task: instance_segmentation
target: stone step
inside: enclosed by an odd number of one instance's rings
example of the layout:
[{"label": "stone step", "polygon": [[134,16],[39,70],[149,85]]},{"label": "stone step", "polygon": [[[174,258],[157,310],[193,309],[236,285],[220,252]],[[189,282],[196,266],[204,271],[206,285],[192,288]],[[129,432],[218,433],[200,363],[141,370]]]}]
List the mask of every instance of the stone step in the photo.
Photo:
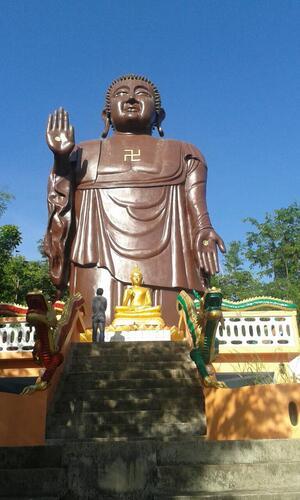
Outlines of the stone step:
[{"label": "stone step", "polygon": [[182,398],[176,397],[179,394],[175,394],[173,398],[168,398],[168,389],[165,398],[143,398],[141,393],[138,397],[133,397],[130,399],[99,399],[99,391],[87,391],[89,393],[81,392],[79,398],[78,395],[70,394],[68,399],[62,398],[56,402],[52,410],[51,414],[69,413],[70,415],[78,413],[110,411],[126,411],[155,410],[159,410],[163,409],[167,411],[171,411],[175,410],[179,407],[187,409],[197,407],[202,408],[202,403],[199,394],[188,397],[184,393]]},{"label": "stone step", "polygon": [[116,366],[129,363],[156,363],[177,363],[177,366],[186,363],[193,363],[188,352],[184,352],[175,354],[169,353],[159,355],[150,353],[146,354],[136,355],[129,355],[125,353],[121,353],[118,355],[112,355],[104,351],[99,353],[99,355],[83,356],[80,354],[72,356],[71,361],[72,364],[84,360],[89,360],[96,363],[108,363],[112,366]]},{"label": "stone step", "polygon": [[208,464],[214,465],[237,464],[270,463],[286,462],[293,461],[300,462],[300,439],[289,440],[275,439],[260,439],[262,440],[220,441],[195,441],[197,440],[186,441],[184,446],[180,443],[172,442],[166,443],[157,450],[157,461],[158,465],[179,465],[177,466]]},{"label": "stone step", "polygon": [[[31,500],[35,499],[42,500],[61,500],[61,497],[59,496],[40,496],[38,493],[38,496],[32,496],[34,495],[24,497],[23,495],[21,496],[5,496],[3,497],[0,492],[0,499],[5,500]],[[65,500],[65,496],[64,495],[64,500]]]},{"label": "stone step", "polygon": [[102,426],[113,425],[130,425],[145,426],[163,423],[174,424],[186,422],[197,422],[201,419],[200,405],[187,410],[184,406],[179,406],[172,411],[160,410],[123,411],[86,412],[77,414],[64,413],[47,417],[47,428],[52,429],[59,425],[70,427],[81,427],[85,426],[88,428],[92,427],[100,433]]},{"label": "stone step", "polygon": [[198,387],[200,393],[200,381],[197,377],[185,378],[170,378],[162,379],[158,378],[140,379],[120,379],[106,380],[101,378],[101,372],[94,372],[84,373],[78,372],[80,373],[67,374],[63,382],[63,390],[66,392],[73,392],[73,394],[78,391],[86,390],[105,389],[147,389],[168,387],[171,388],[179,388],[183,387],[185,388]]},{"label": "stone step", "polygon": [[68,376],[72,376],[79,372],[83,377],[90,373],[96,374],[97,378],[104,380],[112,380],[147,379],[190,379],[188,380],[198,379],[198,375],[197,370],[193,367],[188,367],[188,369],[183,368],[157,369],[143,369],[143,367],[137,368],[129,366],[124,369],[119,368],[119,370],[106,369],[102,369],[102,367],[98,367],[98,370],[89,370],[88,367],[81,367],[78,370],[74,369],[68,373],[65,380],[67,380]]},{"label": "stone step", "polygon": [[42,446],[35,446],[31,447],[0,447],[0,464],[1,469],[16,469],[29,468],[45,468],[43,467],[55,468],[60,467],[62,463],[62,448],[59,446],[48,446],[47,448]]},{"label": "stone step", "polygon": [[114,363],[110,360],[101,360],[101,358],[96,358],[90,359],[82,358],[81,360],[73,361],[68,368],[68,373],[89,372],[110,372],[118,374],[124,372],[136,370],[148,371],[155,371],[158,373],[171,373],[178,370],[182,373],[198,373],[195,364],[191,361],[187,360],[178,362],[179,361],[173,359],[171,362],[159,361],[149,361],[140,359],[136,362],[129,361]]},{"label": "stone step", "polygon": [[24,498],[28,497],[33,498],[53,497],[57,497],[61,498],[67,492],[68,486],[67,473],[65,469],[61,468],[33,468],[14,469],[0,469],[0,490],[2,498],[19,497]]},{"label": "stone step", "polygon": [[265,493],[266,487],[271,486],[273,490],[280,489],[280,490],[287,489],[290,491],[299,491],[300,487],[300,462],[261,463],[251,464],[223,464],[217,465],[205,464],[194,466],[190,465],[170,466],[162,466],[158,467],[158,491],[165,495],[180,494],[188,494],[200,492],[221,492],[241,490],[256,490]]},{"label": "stone step", "polygon": [[[62,441],[60,454],[58,446],[52,446],[28,448],[1,448],[0,499],[13,500],[76,500],[97,498],[105,500],[223,500],[295,500],[300,498],[300,464],[299,457],[300,453],[299,440],[260,440],[216,442],[203,441],[197,436],[186,438],[179,434],[170,441],[164,432],[161,439],[154,440],[152,436],[147,439],[121,441],[100,439],[92,440],[81,440],[76,436],[71,440]],[[49,461],[63,463],[68,473],[68,490],[65,470],[58,467],[43,468],[43,462],[48,457]],[[196,462],[203,462],[202,465],[186,465],[187,461],[192,462],[193,456]],[[17,469],[13,466],[19,456],[20,461]],[[30,457],[33,461],[34,467],[29,466]],[[162,466],[162,462],[170,464]]]},{"label": "stone step", "polygon": [[76,343],[72,349],[74,354],[78,353],[89,356],[98,355],[104,351],[117,354],[126,352],[132,354],[136,353],[139,354],[144,353],[142,354],[152,353],[158,356],[164,352],[167,353],[172,352],[177,353],[188,352],[188,348],[185,342],[159,341],[147,341],[143,342],[117,342],[93,343]]},{"label": "stone step", "polygon": [[97,359],[117,361],[125,360],[126,361],[130,360],[133,361],[145,360],[150,361],[171,361],[176,359],[181,360],[190,360],[190,351],[187,347],[176,349],[167,346],[162,349],[158,349],[154,347],[148,348],[150,347],[140,348],[133,346],[129,349],[124,344],[117,348],[107,348],[105,344],[99,347],[97,346],[85,349],[86,344],[75,344],[71,351],[72,357],[74,360],[87,359]]},{"label": "stone step", "polygon": [[154,401],[159,400],[171,400],[197,399],[202,401],[203,397],[201,387],[197,386],[198,385],[187,387],[183,386],[177,387],[157,387],[145,389],[144,387],[131,389],[127,388],[100,389],[80,390],[74,391],[71,384],[67,387],[63,386],[53,407],[54,411],[57,405],[64,404],[64,401],[74,401],[75,398],[78,401],[86,401],[91,402],[111,400],[116,400],[124,402],[131,401],[139,401],[143,399],[146,399]]},{"label": "stone step", "polygon": [[186,422],[179,421],[171,423],[158,422],[146,423],[140,422],[128,424],[99,424],[89,425],[88,421],[81,424],[74,425],[70,422],[68,426],[60,425],[50,426],[47,428],[46,439],[68,439],[72,440],[76,439],[81,440],[98,438],[141,439],[160,439],[166,437],[174,437],[183,435],[188,437],[194,435],[203,436],[207,430],[200,414],[199,418]]},{"label": "stone step", "polygon": [[221,500],[225,499],[232,500],[279,500],[283,499],[290,500],[300,500],[300,489],[294,492],[286,490],[274,491],[270,486],[270,491],[233,491],[213,492],[209,493],[205,492],[201,492],[181,495],[175,493],[170,495],[154,495],[153,500]]},{"label": "stone step", "polygon": [[77,361],[82,359],[103,360],[110,361],[115,364],[122,361],[128,361],[137,362],[143,360],[150,361],[154,362],[159,361],[171,362],[175,360],[182,361],[186,360],[191,361],[189,350],[175,351],[165,350],[159,353],[148,351],[137,352],[123,351],[122,350],[118,351],[113,350],[111,351],[105,350],[93,351],[90,354],[85,352],[78,351],[74,351],[72,356],[74,361]]}]

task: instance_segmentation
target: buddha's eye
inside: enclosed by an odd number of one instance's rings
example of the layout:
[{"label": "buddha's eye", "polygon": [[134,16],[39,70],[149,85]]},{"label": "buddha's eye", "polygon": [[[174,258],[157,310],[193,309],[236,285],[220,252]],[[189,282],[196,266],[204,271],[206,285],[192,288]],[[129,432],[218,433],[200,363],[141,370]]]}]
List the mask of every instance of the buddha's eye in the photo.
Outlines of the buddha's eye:
[{"label": "buddha's eye", "polygon": [[143,89],[140,89],[136,91],[135,94],[137,95],[141,95],[149,97],[151,97],[151,94],[147,91]]},{"label": "buddha's eye", "polygon": [[126,95],[128,94],[128,91],[125,89],[121,89],[117,91],[116,91],[114,95],[114,97],[116,97]]}]

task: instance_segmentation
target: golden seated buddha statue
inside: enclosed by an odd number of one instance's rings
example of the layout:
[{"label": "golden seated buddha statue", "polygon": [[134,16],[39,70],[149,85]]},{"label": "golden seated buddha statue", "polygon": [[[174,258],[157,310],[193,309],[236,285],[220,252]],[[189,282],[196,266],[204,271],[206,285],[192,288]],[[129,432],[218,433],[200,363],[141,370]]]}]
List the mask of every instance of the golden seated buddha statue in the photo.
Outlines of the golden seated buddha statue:
[{"label": "golden seated buddha statue", "polygon": [[143,277],[140,269],[136,266],[132,271],[130,277],[132,285],[126,288],[121,306],[115,306],[115,312],[114,319],[111,325],[112,329],[117,330],[153,329],[158,330],[165,328],[165,323],[161,315],[161,305],[153,306],[151,296],[150,289],[146,287],[141,286],[143,281]]}]

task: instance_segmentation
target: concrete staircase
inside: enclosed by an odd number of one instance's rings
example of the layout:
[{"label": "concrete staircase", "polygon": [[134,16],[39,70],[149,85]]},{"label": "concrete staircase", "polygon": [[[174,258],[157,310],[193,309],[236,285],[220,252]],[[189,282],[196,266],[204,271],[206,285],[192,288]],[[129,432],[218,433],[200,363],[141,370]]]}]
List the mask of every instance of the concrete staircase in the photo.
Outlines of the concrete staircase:
[{"label": "concrete staircase", "polygon": [[140,342],[134,343],[80,344],[74,346],[71,361],[64,378],[62,386],[47,422],[47,439],[58,439],[138,439],[193,435],[204,436],[206,429],[202,392],[196,370],[185,345],[166,342]]},{"label": "concrete staircase", "polygon": [[37,498],[41,500],[57,500],[63,497],[68,491],[68,471],[66,466],[62,464],[63,446],[56,446],[44,447],[40,446],[38,447],[22,447],[18,448],[0,447],[0,499],[8,499],[29,500],[33,498]]},{"label": "concrete staircase", "polygon": [[0,499],[81,500],[195,500],[200,499],[265,500],[300,500],[300,442],[295,440],[225,441],[204,441],[205,421],[198,377],[184,345],[169,343],[114,343],[99,346],[81,344],[74,347],[47,423],[48,446],[31,448],[0,448]]},{"label": "concrete staircase", "polygon": [[126,500],[201,500],[209,499],[252,500],[300,500],[300,442],[293,440],[274,440],[211,442],[196,439],[161,441],[148,439],[135,441],[114,441],[100,442],[96,440],[68,441],[61,445],[32,448],[0,448],[1,467],[0,472],[0,499],[81,500],[81,499]]},{"label": "concrete staircase", "polygon": [[157,500],[236,499],[266,499],[279,500],[284,499],[295,500],[300,498],[300,452],[299,441],[277,440],[227,441],[194,441],[184,445],[174,442],[161,447],[157,454],[158,476],[155,498]]}]

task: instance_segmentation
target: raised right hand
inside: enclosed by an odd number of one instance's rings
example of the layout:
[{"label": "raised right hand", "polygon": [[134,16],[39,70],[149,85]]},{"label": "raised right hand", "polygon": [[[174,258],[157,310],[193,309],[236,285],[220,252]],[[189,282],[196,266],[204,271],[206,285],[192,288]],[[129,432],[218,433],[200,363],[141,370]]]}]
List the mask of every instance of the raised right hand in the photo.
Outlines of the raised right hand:
[{"label": "raised right hand", "polygon": [[62,108],[58,108],[60,109],[54,111],[54,113],[49,115],[46,134],[46,138],[48,146],[52,150],[54,154],[63,156],[70,154],[75,145],[74,132],[73,126],[69,124],[69,117],[68,112]]}]

